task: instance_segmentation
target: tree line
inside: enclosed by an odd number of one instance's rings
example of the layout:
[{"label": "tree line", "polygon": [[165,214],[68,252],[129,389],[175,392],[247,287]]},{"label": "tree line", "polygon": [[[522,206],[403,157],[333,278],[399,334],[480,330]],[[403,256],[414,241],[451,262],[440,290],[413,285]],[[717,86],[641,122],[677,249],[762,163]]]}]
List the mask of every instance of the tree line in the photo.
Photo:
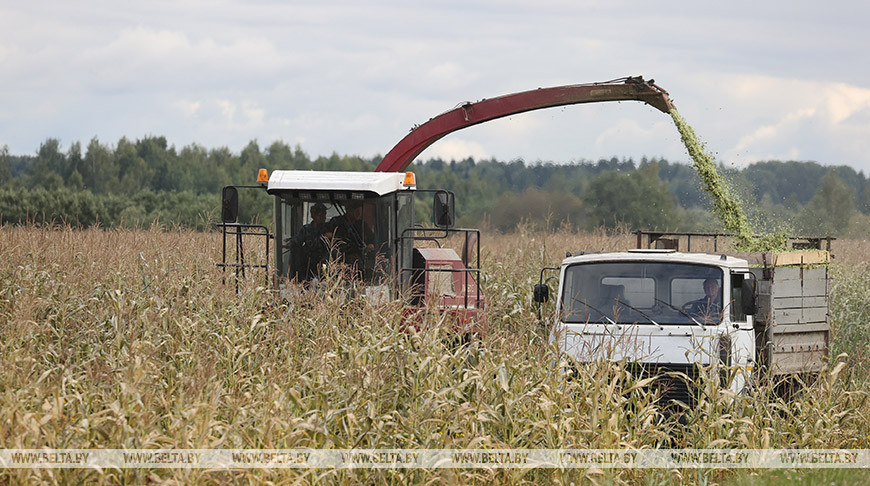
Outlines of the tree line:
[{"label": "tree line", "polygon": [[[220,189],[227,184],[251,184],[259,168],[276,169],[372,171],[381,159],[334,154],[312,158],[302,148],[277,141],[263,148],[253,140],[237,154],[225,147],[209,149],[195,144],[176,149],[163,136],[148,136],[134,141],[124,137],[112,146],[94,138],[84,147],[76,141],[64,149],[58,139],[48,138],[34,155],[11,155],[6,147],[0,148],[0,221],[10,224],[59,222],[83,226],[148,226],[154,222],[208,230],[218,219]],[[479,160],[446,161],[434,158],[413,165],[420,188],[444,188],[456,193],[458,223],[469,226],[483,224],[502,231],[511,231],[520,222],[537,227],[566,225],[580,229],[621,226],[631,229],[694,230],[713,231],[722,229],[710,217],[709,204],[692,166],[660,159],[606,159],[568,163]],[[815,162],[763,161],[741,169],[718,166],[759,232],[785,229],[807,235],[831,234],[843,236],[865,234],[870,228],[870,180],[849,166],[824,166]],[[271,203],[264,193],[247,194],[243,190],[240,215],[241,221],[269,223]]]}]

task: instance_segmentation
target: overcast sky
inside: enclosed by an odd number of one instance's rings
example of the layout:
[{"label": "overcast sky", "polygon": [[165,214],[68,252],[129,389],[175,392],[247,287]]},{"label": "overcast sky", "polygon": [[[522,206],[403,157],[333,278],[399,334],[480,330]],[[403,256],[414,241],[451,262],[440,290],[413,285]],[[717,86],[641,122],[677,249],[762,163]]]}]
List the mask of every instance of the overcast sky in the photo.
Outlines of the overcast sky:
[{"label": "overcast sky", "polygon": [[[299,145],[310,155],[349,154],[368,156],[384,154],[414,126],[461,103],[541,87],[609,80],[629,75],[650,77],[669,92],[679,110],[722,163],[741,166],[760,160],[812,160],[827,165],[845,164],[870,173],[870,3],[801,1],[655,2],[528,0],[415,2],[182,0],[178,1],[77,0],[0,2],[0,146],[7,145],[13,154],[34,154],[45,138],[59,138],[65,150],[75,140],[85,145],[94,137],[113,147],[122,136],[163,135],[178,148],[195,143],[210,148],[225,146],[237,152],[255,138],[263,149],[276,140]],[[571,106],[518,115],[453,133],[423,153],[422,158],[496,157],[501,160],[556,161],[645,156],[689,162],[670,117],[638,102]]]}]

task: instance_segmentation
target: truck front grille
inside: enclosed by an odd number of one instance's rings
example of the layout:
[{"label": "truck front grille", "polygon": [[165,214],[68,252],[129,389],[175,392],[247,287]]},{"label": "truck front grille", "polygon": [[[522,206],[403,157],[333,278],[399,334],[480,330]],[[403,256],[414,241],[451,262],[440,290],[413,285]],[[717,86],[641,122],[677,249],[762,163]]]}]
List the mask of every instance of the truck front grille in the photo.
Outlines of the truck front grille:
[{"label": "truck front grille", "polygon": [[696,366],[689,364],[685,365],[677,364],[656,365],[635,363],[630,366],[631,373],[640,380],[654,376],[658,378],[649,386],[654,390],[658,391],[659,402],[662,406],[669,407],[676,406],[674,402],[680,402],[690,407],[695,406],[697,390],[696,384],[699,374]]}]

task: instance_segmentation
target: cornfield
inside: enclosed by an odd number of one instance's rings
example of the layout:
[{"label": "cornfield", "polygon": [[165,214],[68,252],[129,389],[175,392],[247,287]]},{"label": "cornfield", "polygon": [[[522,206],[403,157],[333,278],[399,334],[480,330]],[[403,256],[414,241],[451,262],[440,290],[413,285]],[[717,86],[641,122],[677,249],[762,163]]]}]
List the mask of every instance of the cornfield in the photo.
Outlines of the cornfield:
[{"label": "cornfield", "polygon": [[[834,249],[831,359],[818,381],[792,400],[783,400],[763,386],[736,397],[709,379],[695,407],[675,415],[664,413],[651,392],[617,364],[585,365],[571,375],[551,345],[531,306],[531,290],[543,266],[556,265],[569,249],[618,250],[633,244],[629,234],[518,231],[505,235],[484,235],[481,258],[490,332],[469,346],[452,346],[449,327],[435,315],[427,316],[419,332],[403,330],[400,302],[377,305],[331,292],[279,300],[258,274],[243,280],[238,294],[213,263],[221,258],[218,234],[156,228],[145,230],[2,227],[0,235],[0,448],[137,449],[160,448],[380,448],[384,449],[505,448],[647,449],[652,448],[870,448],[870,403],[867,384],[870,367],[870,278],[867,241],[838,240]],[[365,469],[361,470],[0,469],[0,484],[29,482],[64,483],[287,483],[291,484],[526,483],[670,484],[675,483],[792,483],[795,479],[867,482],[868,474],[842,471],[612,470]]]}]

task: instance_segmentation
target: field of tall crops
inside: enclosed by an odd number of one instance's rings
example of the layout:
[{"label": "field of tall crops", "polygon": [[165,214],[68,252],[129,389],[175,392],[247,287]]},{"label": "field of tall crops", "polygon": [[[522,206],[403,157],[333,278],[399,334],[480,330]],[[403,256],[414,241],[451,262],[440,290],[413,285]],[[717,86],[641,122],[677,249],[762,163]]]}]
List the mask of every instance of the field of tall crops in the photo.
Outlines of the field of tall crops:
[{"label": "field of tall crops", "polygon": [[[737,398],[709,381],[696,407],[678,417],[664,415],[649,394],[615,364],[584,367],[571,379],[566,376],[530,306],[530,292],[542,266],[557,264],[568,249],[609,250],[629,248],[635,236],[567,232],[484,235],[482,245],[483,286],[487,294],[490,333],[469,348],[449,347],[446,326],[431,316],[417,335],[401,331],[401,305],[394,303],[373,307],[363,300],[342,301],[336,293],[302,297],[290,302],[276,299],[260,278],[246,280],[238,296],[213,265],[220,257],[220,235],[154,228],[149,231],[19,227],[2,227],[0,235],[0,448],[133,449],[160,448],[386,448],[548,448],[606,449],[629,448],[870,448],[870,270],[867,241],[836,240],[834,247],[831,364],[815,385],[793,400],[784,402],[762,387]],[[416,469],[402,470],[148,470],[0,469],[0,484],[31,481],[117,484],[151,482],[378,483],[580,483],[629,484],[794,482],[798,480],[870,481],[865,473],[838,471],[555,470]]]}]

